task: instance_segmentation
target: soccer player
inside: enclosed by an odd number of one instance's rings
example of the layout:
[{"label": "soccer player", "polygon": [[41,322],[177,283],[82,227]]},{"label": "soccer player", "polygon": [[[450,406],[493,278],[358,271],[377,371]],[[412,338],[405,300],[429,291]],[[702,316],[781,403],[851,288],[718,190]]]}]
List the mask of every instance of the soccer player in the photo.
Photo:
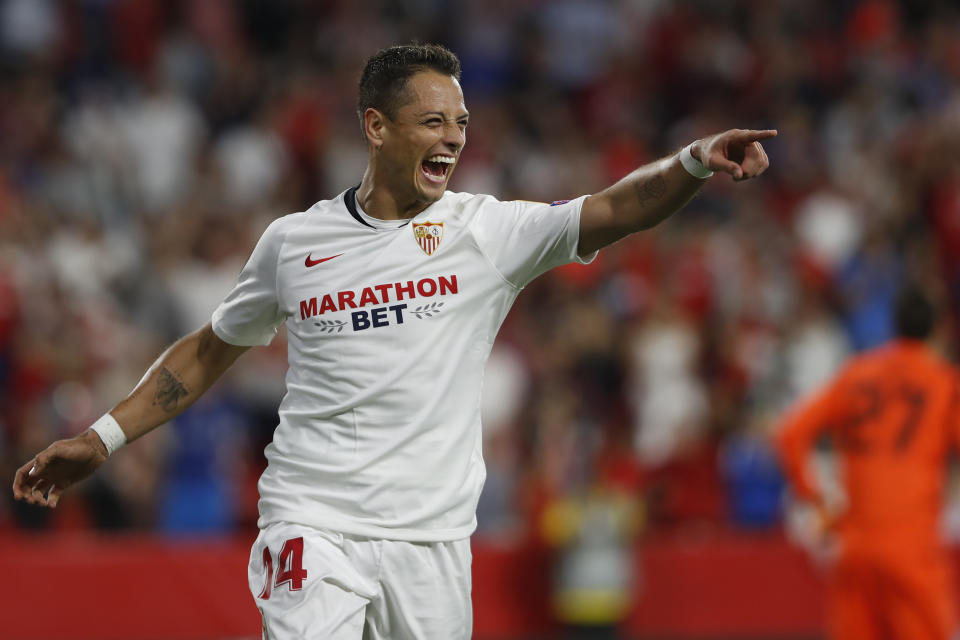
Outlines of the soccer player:
[{"label": "soccer player", "polygon": [[366,64],[359,83],[358,112],[370,159],[359,185],[303,211],[274,220],[259,240],[235,287],[205,326],[177,341],[161,355],[130,395],[77,437],[53,443],[16,472],[14,496],[36,505],[55,506],[66,488],[93,472],[116,448],[178,415],[201,395],[249,346],[269,344],[281,322],[286,324],[289,343],[287,391],[259,485],[259,533],[248,564],[250,586],[270,638],[469,638],[472,626],[469,536],[475,528],[475,508],[485,475],[481,454],[480,397],[484,365],[498,329],[518,293],[536,276],[559,264],[591,261],[599,249],[635,231],[652,227],[682,207],[716,170],[743,181],[763,173],[769,162],[759,142],[777,131],[731,130],[691,143],[681,151],[639,169],[597,194],[551,205],[445,191],[464,147],[469,116],[459,83],[460,63],[450,51],[434,45],[396,46],[376,53]]},{"label": "soccer player", "polygon": [[[954,637],[956,626],[948,556],[937,532],[948,455],[960,442],[958,371],[925,344],[935,325],[935,310],[929,299],[918,289],[909,286],[901,291],[895,306],[896,340],[853,358],[832,382],[790,412],[778,434],[778,444],[786,473],[798,500],[807,501],[820,516],[823,546],[834,536],[839,550],[827,574],[827,628],[829,638],[866,640],[890,638],[944,640]],[[806,472],[809,451],[823,433],[831,437],[839,457],[846,505],[842,513],[832,513],[822,490]]]}]

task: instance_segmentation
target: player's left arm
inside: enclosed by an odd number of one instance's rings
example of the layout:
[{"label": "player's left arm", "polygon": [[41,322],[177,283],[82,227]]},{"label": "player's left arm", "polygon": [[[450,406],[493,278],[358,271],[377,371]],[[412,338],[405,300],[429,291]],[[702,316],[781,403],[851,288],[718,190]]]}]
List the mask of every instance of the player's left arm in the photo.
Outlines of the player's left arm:
[{"label": "player's left arm", "polygon": [[[695,177],[685,169],[678,153],[641,167],[611,186],[585,200],[581,211],[578,255],[585,256],[632,233],[653,227],[683,207],[702,187],[707,179]],[[760,141],[777,135],[777,130],[753,130],[733,129],[698,140],[691,145],[690,154],[707,169],[728,174],[738,181],[755,177],[763,173],[770,164]]]}]

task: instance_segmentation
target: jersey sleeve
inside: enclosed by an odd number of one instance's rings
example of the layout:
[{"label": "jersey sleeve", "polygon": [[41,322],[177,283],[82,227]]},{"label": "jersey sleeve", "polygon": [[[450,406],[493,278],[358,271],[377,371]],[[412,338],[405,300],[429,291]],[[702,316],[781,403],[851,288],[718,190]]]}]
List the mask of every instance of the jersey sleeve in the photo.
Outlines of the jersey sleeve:
[{"label": "jersey sleeve", "polygon": [[809,477],[807,461],[813,447],[820,435],[838,425],[846,417],[846,378],[842,375],[811,397],[803,399],[789,410],[777,433],[776,447],[787,479],[798,498],[819,502],[821,494],[813,478]]},{"label": "jersey sleeve", "polygon": [[280,308],[277,287],[277,268],[279,252],[283,241],[282,225],[284,218],[279,218],[270,224],[261,237],[240,274],[237,284],[213,313],[211,325],[215,334],[227,343],[239,346],[269,345],[285,317]]},{"label": "jersey sleeve", "polygon": [[581,258],[577,252],[579,241],[580,215],[585,195],[573,200],[551,204],[523,201],[498,201],[493,199],[482,207],[472,222],[472,231],[481,250],[504,279],[520,289],[548,269],[571,262],[589,263],[596,257],[597,252]]}]

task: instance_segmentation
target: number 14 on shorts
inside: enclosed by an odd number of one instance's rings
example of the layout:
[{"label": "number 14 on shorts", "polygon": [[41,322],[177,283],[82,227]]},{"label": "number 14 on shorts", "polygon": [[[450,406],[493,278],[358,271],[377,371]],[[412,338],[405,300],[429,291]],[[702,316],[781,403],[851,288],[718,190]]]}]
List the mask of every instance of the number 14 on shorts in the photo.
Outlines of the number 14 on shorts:
[{"label": "number 14 on shorts", "polygon": [[303,537],[289,539],[284,542],[277,558],[276,574],[274,579],[274,565],[273,556],[268,546],[264,547],[262,557],[265,576],[265,584],[258,597],[265,600],[269,599],[273,588],[278,588],[287,583],[290,591],[298,591],[302,589],[303,582],[307,577],[307,572],[302,566],[303,551],[304,545]]}]

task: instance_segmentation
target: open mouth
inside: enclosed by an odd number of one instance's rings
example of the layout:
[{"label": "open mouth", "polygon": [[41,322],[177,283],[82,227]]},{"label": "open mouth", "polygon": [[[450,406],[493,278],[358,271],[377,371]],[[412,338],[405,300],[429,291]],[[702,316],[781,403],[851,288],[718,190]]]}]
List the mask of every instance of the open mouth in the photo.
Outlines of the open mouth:
[{"label": "open mouth", "polygon": [[450,170],[455,162],[455,158],[451,156],[434,155],[421,163],[421,170],[426,179],[431,183],[439,185],[444,183]]}]

